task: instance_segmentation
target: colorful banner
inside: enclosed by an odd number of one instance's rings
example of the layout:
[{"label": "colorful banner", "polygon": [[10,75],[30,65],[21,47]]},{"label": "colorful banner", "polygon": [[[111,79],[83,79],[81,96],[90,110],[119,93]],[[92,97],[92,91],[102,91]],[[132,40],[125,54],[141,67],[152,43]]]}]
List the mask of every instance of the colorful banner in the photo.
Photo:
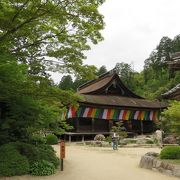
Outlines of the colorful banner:
[{"label": "colorful banner", "polygon": [[134,110],[116,109],[104,109],[88,107],[83,107],[81,106],[77,108],[75,107],[70,107],[68,112],[67,114],[67,118],[73,118],[77,117],[92,118],[102,119],[113,120],[147,120],[154,121],[159,119],[160,113],[159,111],[146,111]]}]

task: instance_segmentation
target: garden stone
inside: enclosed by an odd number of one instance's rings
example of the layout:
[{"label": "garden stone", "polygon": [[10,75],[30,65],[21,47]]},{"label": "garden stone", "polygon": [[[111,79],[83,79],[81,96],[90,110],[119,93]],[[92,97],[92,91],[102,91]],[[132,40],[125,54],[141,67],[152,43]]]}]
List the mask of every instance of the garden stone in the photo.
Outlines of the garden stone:
[{"label": "garden stone", "polygon": [[177,143],[176,139],[173,135],[169,135],[171,136],[168,136],[163,139],[163,143],[166,144],[176,144]]},{"label": "garden stone", "polygon": [[173,171],[173,175],[179,177],[180,177],[180,168],[175,168]]}]

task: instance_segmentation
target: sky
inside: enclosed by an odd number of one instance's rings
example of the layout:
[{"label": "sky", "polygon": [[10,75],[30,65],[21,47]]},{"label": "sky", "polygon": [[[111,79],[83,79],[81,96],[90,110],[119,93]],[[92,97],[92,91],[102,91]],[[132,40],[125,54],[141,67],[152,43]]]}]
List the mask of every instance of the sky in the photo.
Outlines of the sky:
[{"label": "sky", "polygon": [[[180,5],[180,0],[107,0],[99,9],[100,13],[104,15],[105,28],[101,33],[103,34],[104,40],[96,45],[92,45],[90,50],[84,54],[88,57],[84,62],[85,64],[94,65],[98,67],[98,68],[105,64],[108,70],[109,70],[115,67],[116,63],[123,62],[131,64],[135,71],[139,72],[143,70],[144,60],[148,58],[150,54],[156,47],[163,36],[167,36],[173,39],[176,35],[180,34],[180,13],[179,9]],[[53,78],[55,82],[59,81],[58,75],[54,73]]]},{"label": "sky", "polygon": [[159,42],[162,37],[165,36],[172,38],[180,33],[180,13],[179,9],[180,5],[180,0],[106,0],[106,2],[101,6],[99,10],[104,16],[104,20],[106,24],[105,29],[101,32],[105,40],[92,47],[90,51],[86,53],[87,59],[84,63],[93,64],[99,67],[103,65],[106,65],[108,69],[113,68],[117,62],[131,63],[136,71],[141,71],[143,68],[144,60],[148,58],[153,49],[155,49]]}]

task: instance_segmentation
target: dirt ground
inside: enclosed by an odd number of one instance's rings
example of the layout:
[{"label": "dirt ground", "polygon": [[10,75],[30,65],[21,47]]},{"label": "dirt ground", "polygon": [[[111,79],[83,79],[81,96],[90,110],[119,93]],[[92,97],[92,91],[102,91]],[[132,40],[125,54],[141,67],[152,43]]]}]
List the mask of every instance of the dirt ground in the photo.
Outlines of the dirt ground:
[{"label": "dirt ground", "polygon": [[[168,176],[160,173],[145,169],[142,169],[138,167],[141,155],[151,151],[157,152],[161,151],[157,148],[120,148],[116,151],[114,151],[110,148],[95,147],[79,146],[73,144],[67,145],[66,150],[66,158],[64,161],[64,172],[58,171],[55,175],[43,177],[23,176],[8,178],[2,178],[8,180],[179,180],[179,178]],[[59,154],[59,146],[53,146],[57,151],[58,156]]]}]

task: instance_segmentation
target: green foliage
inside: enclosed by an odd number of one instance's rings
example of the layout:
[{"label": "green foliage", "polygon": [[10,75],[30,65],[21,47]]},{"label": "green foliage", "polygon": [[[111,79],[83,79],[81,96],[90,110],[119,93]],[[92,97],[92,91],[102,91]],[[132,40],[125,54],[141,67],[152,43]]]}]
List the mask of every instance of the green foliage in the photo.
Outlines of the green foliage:
[{"label": "green foliage", "polygon": [[106,139],[106,141],[110,144],[112,141],[112,136],[107,136]]},{"label": "green foliage", "polygon": [[97,72],[96,75],[99,76],[107,72],[107,70],[105,65],[104,65],[100,67]]},{"label": "green foliage", "polygon": [[37,148],[41,150],[42,149],[49,152],[53,153],[54,152],[55,154],[55,151],[52,146],[45,144],[40,144],[36,146]]},{"label": "green foliage", "polygon": [[180,159],[180,147],[178,146],[169,146],[171,147],[167,147],[163,148],[163,149],[160,154],[160,158],[163,159]]},{"label": "green foliage", "polygon": [[114,132],[118,134],[120,139],[127,137],[127,132],[126,132],[122,121],[118,121],[118,123],[117,121],[115,126],[112,126],[111,131],[112,132]]},{"label": "green foliage", "polygon": [[16,62],[11,60],[14,58],[4,53],[1,53],[0,60],[0,102],[3,102],[1,106],[2,118],[0,126],[0,145],[12,141],[20,141],[29,142],[33,134],[38,134],[39,131],[51,131],[60,134],[64,133],[66,129],[70,128],[66,123],[64,114],[66,110],[66,106],[70,104],[75,104],[80,97],[69,91],[64,91],[55,86],[51,85],[51,81],[46,78],[30,76],[28,73],[28,67],[24,65],[16,63]]},{"label": "green foliage", "polygon": [[30,165],[34,162],[37,162],[35,161],[39,160],[40,156],[39,158],[39,151],[34,145],[20,142],[12,142],[14,143],[9,143],[9,145],[13,146],[21,155],[25,156],[28,160]]},{"label": "green foliage", "polygon": [[155,141],[149,139],[149,140],[146,141],[146,144],[155,144]]},{"label": "green foliage", "polygon": [[51,163],[47,161],[43,160],[36,162],[33,164],[32,165],[30,168],[30,172],[32,175],[39,176],[46,176],[51,175],[55,173],[55,166]]},{"label": "green foliage", "polygon": [[42,144],[36,145],[29,144],[20,142],[14,142],[1,146],[9,147],[17,152],[24,157],[26,157],[28,160],[30,166],[36,162],[38,161],[45,160],[51,163],[57,168],[59,164],[59,159],[56,155],[56,153],[53,148],[49,145]]},{"label": "green foliage", "polygon": [[73,82],[71,75],[67,75],[62,77],[60,83],[59,81],[59,85],[58,85],[60,89],[67,90],[71,90],[76,92],[79,86],[80,86],[90,80],[97,78],[97,76],[99,76],[107,72],[106,66],[102,66],[98,69],[94,66],[85,66],[87,67],[83,67],[81,74],[76,74],[76,78]]},{"label": "green foliage", "polygon": [[180,117],[180,102],[178,101],[173,101],[175,102],[171,102],[169,107],[162,113],[164,117],[163,122],[164,129],[166,133],[173,133],[177,135],[180,135],[180,123],[179,119]]},{"label": "green foliage", "polygon": [[56,135],[52,134],[48,134],[45,138],[46,138],[46,143],[50,145],[58,144],[58,139]]},{"label": "green foliage", "polygon": [[45,75],[45,65],[51,70],[72,71],[80,71],[82,64],[82,59],[85,59],[84,51],[90,49],[89,42],[96,44],[103,39],[100,33],[104,26],[103,17],[99,12],[98,8],[104,1],[89,0],[73,1],[70,4],[68,0],[62,1],[53,0],[49,1],[32,1],[22,0],[19,2],[18,0],[10,1],[2,0],[0,7],[0,31],[0,48],[15,54],[18,60],[29,65],[31,74],[36,74],[41,73],[41,75]]},{"label": "green foliage", "polygon": [[60,161],[58,157],[56,156],[55,152],[50,150],[50,148],[48,149],[49,148],[44,149],[41,147],[42,148],[38,148],[39,153],[38,151],[39,159],[39,160],[43,160],[42,159],[52,163],[57,168],[59,165],[59,161]]},{"label": "green foliage", "polygon": [[19,153],[12,145],[8,144],[6,145],[0,146],[0,176],[11,176],[27,174],[29,171],[29,163],[27,158]]},{"label": "green foliage", "polygon": [[45,138],[41,135],[37,134],[35,134],[30,137],[30,142],[33,144],[45,144],[46,142]]},{"label": "green foliage", "polygon": [[179,72],[172,72],[174,73],[169,72],[167,61],[171,61],[170,54],[172,53],[180,51],[180,34],[173,39],[173,40],[167,37],[163,37],[154,51],[150,54],[149,58],[145,60],[144,71],[143,69],[144,79],[144,83],[141,87],[143,91],[142,93],[144,97],[148,97],[151,99],[155,98],[160,97],[160,95],[173,87],[180,82],[179,79],[180,77]]},{"label": "green foliage", "polygon": [[133,82],[134,72],[130,64],[129,64],[122,62],[121,63],[117,63],[115,69],[116,67],[116,70],[120,77],[123,82],[128,88],[133,89]]},{"label": "green foliage", "polygon": [[59,88],[63,90],[69,90],[73,88],[73,81],[71,76],[69,75],[65,76],[64,75],[61,79],[61,80],[59,84]]}]

